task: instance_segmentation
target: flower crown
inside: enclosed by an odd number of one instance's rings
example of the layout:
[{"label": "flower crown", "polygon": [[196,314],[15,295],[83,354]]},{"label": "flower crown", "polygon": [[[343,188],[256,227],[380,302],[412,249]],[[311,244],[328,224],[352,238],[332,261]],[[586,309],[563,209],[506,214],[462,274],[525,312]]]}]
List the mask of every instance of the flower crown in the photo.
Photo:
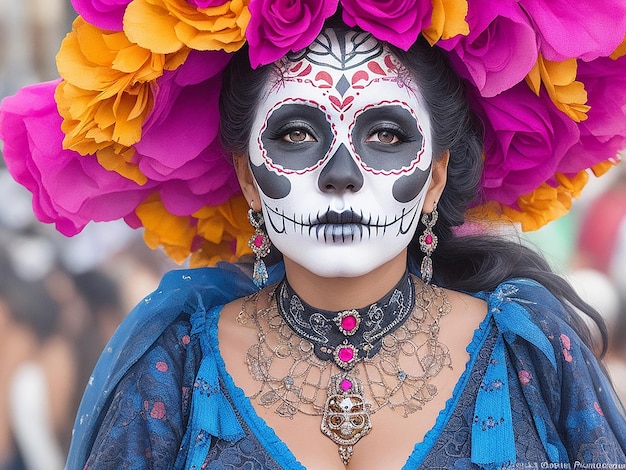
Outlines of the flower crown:
[{"label": "flower crown", "polygon": [[246,217],[247,210],[231,163],[218,139],[220,77],[232,54],[247,42],[252,67],[268,64],[311,43],[340,5],[343,22],[371,33],[376,38],[407,50],[421,33],[433,46],[442,48],[458,74],[466,81],[470,103],[485,125],[483,191],[485,202],[471,211],[521,223],[523,230],[533,230],[566,213],[588,179],[589,168],[598,176],[617,161],[617,153],[626,147],[626,2],[618,0],[338,0],[72,0],[78,15],[56,58],[62,80],[29,86],[3,101],[0,111],[0,130],[7,167],[17,181],[33,192],[33,208],[40,221],[52,223],[67,237],[79,233],[88,222],[123,219],[134,228],[145,227],[144,240],[152,249],[160,245],[178,263],[190,257],[191,265],[208,265],[220,260],[234,260],[249,251],[247,241],[252,232]]}]

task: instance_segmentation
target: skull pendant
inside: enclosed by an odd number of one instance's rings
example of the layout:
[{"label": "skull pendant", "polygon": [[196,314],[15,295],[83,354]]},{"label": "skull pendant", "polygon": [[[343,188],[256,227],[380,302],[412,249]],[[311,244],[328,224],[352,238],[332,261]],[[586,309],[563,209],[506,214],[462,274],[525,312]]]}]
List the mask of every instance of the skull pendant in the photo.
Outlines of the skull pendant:
[{"label": "skull pendant", "polygon": [[344,374],[339,374],[331,377],[331,383],[328,389],[328,394],[324,409],[321,425],[321,432],[339,445],[339,454],[344,466],[348,464],[353,452],[353,445],[370,432],[371,426],[369,407],[364,400],[361,382],[353,377],[349,377]]}]

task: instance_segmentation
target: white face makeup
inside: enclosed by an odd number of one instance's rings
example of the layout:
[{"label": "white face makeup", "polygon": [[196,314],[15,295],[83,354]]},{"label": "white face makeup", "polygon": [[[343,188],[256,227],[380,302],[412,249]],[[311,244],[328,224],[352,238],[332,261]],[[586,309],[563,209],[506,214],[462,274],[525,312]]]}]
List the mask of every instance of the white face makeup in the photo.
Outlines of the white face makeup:
[{"label": "white face makeup", "polygon": [[369,34],[350,31],[345,34],[326,29],[310,47],[280,64],[280,72],[272,75],[258,108],[250,142],[250,165],[260,193],[267,230],[271,241],[286,257],[317,275],[325,277],[352,277],[366,274],[394,258],[407,247],[416,229],[430,178],[432,158],[432,146],[429,117],[419,93],[406,70],[384,46]]}]

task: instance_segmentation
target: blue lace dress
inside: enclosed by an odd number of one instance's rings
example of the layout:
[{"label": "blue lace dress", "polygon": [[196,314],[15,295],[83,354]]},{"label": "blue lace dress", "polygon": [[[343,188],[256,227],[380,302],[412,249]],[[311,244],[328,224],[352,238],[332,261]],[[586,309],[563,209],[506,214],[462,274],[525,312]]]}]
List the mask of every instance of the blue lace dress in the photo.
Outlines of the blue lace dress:
[{"label": "blue lace dress", "polygon": [[[231,264],[216,268],[176,271],[166,274],[158,290],[139,304],[122,325],[102,355],[86,391],[75,424],[67,469],[304,469],[288,448],[255,412],[252,404],[226,371],[218,348],[217,325],[221,305],[252,292],[255,288],[244,273]],[[474,294],[488,303],[488,312],[467,348],[471,358],[454,391],[431,430],[406,459],[405,469],[502,468],[581,468],[591,464],[609,464],[590,468],[626,468],[626,422],[623,409],[593,356],[567,324],[567,314],[555,297],[534,281],[519,279],[501,284],[494,292]],[[272,269],[270,282],[282,278],[282,265]]]}]

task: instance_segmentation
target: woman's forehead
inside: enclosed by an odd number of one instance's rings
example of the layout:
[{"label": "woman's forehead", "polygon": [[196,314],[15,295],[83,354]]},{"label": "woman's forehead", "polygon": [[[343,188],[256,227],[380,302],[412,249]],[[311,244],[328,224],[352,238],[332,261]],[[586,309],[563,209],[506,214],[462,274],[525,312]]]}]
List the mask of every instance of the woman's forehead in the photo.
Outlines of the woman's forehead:
[{"label": "woman's forehead", "polygon": [[357,68],[381,56],[387,48],[384,44],[369,33],[360,31],[340,29],[327,28],[306,48],[298,52],[287,54],[283,62],[297,62],[304,58],[310,63],[332,68],[341,71]]},{"label": "woman's forehead", "polygon": [[[375,90],[379,94],[394,93],[394,89],[404,89],[400,92],[405,95],[420,96],[410,74],[386,44],[378,40],[369,33],[351,30],[337,30],[329,28],[323,31],[310,46],[300,51],[289,54],[279,62],[267,85],[265,97],[282,93],[287,86],[289,94],[297,94],[302,97],[306,97],[308,93],[322,94],[336,101],[336,105],[343,107],[347,96],[360,94],[365,88],[382,84],[384,88]],[[378,99],[386,99],[381,94]]]}]

